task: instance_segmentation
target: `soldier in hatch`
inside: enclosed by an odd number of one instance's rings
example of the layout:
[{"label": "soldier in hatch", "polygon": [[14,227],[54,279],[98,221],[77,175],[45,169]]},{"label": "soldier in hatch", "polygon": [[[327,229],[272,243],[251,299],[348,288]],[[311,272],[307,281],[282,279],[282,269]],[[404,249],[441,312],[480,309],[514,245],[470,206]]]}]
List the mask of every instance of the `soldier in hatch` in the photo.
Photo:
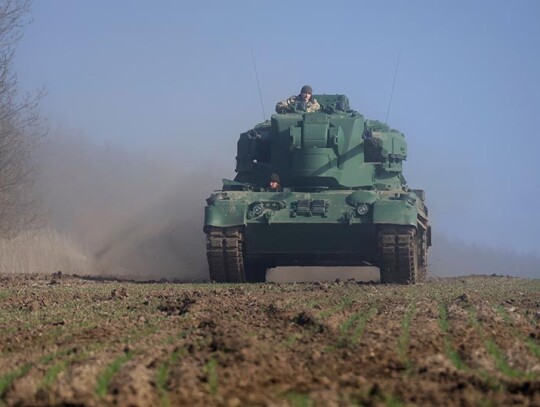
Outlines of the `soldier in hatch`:
[{"label": "soldier in hatch", "polygon": [[281,187],[279,174],[273,173],[270,176],[269,180],[269,184],[267,190],[271,192],[279,192],[283,191],[283,188]]},{"label": "soldier in hatch", "polygon": [[306,85],[302,87],[299,95],[291,97],[287,99],[277,103],[276,108],[276,113],[284,113],[293,112],[296,110],[296,106],[298,102],[305,102],[305,111],[309,113],[312,112],[316,112],[320,110],[320,106],[316,99],[311,96],[313,95],[312,86]]}]

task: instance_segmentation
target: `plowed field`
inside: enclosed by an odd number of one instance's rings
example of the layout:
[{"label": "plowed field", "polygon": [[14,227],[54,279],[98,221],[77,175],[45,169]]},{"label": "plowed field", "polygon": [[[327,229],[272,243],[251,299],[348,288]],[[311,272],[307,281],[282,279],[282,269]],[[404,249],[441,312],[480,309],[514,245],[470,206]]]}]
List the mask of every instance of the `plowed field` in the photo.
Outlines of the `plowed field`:
[{"label": "plowed field", "polygon": [[246,405],[304,406],[375,405],[540,405],[540,281],[499,277],[472,277],[437,280],[414,286],[397,286],[348,282],[287,284],[274,283],[243,285],[150,283],[93,280],[74,276],[0,275],[0,405],[138,405],[142,406],[205,405],[241,406]]}]

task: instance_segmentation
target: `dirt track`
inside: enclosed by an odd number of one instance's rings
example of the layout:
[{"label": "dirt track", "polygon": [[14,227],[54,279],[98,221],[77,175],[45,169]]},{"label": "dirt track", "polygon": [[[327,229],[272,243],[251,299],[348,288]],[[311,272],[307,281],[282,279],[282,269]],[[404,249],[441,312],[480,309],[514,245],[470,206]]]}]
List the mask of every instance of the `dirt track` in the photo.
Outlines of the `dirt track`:
[{"label": "dirt track", "polygon": [[131,282],[105,282],[65,276],[24,276],[0,275],[0,405],[47,405],[51,404],[98,405],[310,405],[540,405],[540,280],[523,280],[500,277],[473,277],[440,280],[416,286],[392,286],[375,284],[335,283],[232,285],[139,284]]}]

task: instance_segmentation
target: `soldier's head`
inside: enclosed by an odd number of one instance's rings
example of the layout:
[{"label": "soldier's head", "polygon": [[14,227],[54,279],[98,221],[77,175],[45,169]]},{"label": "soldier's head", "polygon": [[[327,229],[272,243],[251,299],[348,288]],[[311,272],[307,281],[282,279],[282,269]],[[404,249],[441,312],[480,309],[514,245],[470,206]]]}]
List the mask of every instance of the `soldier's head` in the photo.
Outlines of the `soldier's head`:
[{"label": "soldier's head", "polygon": [[279,188],[280,186],[280,178],[278,174],[274,173],[273,172],[270,176],[269,181],[269,187],[275,189]]},{"label": "soldier's head", "polygon": [[306,85],[301,88],[300,95],[299,95],[301,99],[307,102],[308,101],[311,99],[313,92],[312,87],[308,85]]}]

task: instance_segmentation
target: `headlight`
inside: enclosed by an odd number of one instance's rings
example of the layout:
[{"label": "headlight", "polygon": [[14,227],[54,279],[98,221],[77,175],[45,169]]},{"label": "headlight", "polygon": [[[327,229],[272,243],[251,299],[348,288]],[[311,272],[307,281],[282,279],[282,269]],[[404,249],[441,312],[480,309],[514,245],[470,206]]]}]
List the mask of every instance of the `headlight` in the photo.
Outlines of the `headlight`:
[{"label": "headlight", "polygon": [[367,214],[369,210],[369,206],[367,204],[363,203],[361,204],[359,204],[356,209],[357,213],[362,216],[363,215]]},{"label": "headlight", "polygon": [[260,203],[258,203],[254,205],[253,204],[252,211],[255,216],[258,216],[262,214],[264,209],[262,204]]}]

